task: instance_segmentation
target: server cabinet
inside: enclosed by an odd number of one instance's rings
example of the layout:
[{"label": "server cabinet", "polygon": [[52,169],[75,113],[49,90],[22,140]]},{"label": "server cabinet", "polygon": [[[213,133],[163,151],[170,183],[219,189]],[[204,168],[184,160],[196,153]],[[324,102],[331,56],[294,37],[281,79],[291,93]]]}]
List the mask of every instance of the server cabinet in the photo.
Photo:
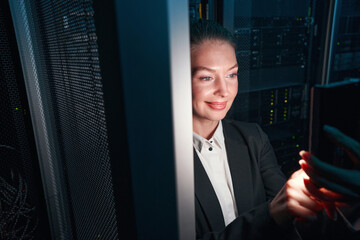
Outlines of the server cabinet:
[{"label": "server cabinet", "polygon": [[[79,1],[45,1],[10,1],[10,7],[15,29],[31,116],[51,234],[53,239],[188,239],[195,237],[191,119],[190,62],[187,11],[186,1],[129,2],[125,1],[94,2],[89,0]],[[133,16],[137,16],[137,21],[132,21]]]},{"label": "server cabinet", "polygon": [[33,130],[31,124],[30,112],[25,89],[19,55],[8,2],[0,1],[0,111],[0,212],[0,239],[50,239],[50,234],[44,195],[42,187],[38,159],[34,142]]},{"label": "server cabinet", "polygon": [[[323,31],[323,46],[324,44],[322,56],[323,58],[322,67],[321,84],[326,84],[360,78],[360,51],[359,47],[360,35],[360,4],[358,1],[348,0],[334,0],[329,2],[327,18],[322,20],[322,25],[319,25],[326,31]],[[321,19],[320,12],[318,14],[318,19]],[[319,5],[321,4],[319,0]]]}]

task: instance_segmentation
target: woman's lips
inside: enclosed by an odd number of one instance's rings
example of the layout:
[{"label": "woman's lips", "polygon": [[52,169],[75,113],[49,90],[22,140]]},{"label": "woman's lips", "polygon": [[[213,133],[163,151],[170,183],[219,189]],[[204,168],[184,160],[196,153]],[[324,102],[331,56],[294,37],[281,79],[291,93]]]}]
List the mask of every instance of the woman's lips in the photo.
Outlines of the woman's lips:
[{"label": "woman's lips", "polygon": [[223,101],[225,102],[205,102],[209,107],[215,110],[222,110],[226,108],[227,102],[228,101]]}]

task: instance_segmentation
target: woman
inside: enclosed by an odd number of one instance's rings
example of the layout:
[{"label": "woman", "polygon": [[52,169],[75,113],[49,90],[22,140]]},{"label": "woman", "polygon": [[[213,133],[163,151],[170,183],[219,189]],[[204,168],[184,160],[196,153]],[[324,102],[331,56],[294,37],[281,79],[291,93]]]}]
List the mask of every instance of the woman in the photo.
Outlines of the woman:
[{"label": "woman", "polygon": [[224,28],[214,23],[206,21],[191,22],[191,53],[194,153],[195,183],[196,233],[198,239],[300,239],[292,223],[295,218],[307,219],[316,217],[317,213],[323,210],[323,206],[308,191],[304,184],[304,179],[309,179],[302,169],[295,172],[287,181],[279,167],[272,148],[266,135],[257,124],[239,122],[224,119],[236,96],[238,88],[237,72],[238,68],[235,52],[235,41],[232,35]]}]

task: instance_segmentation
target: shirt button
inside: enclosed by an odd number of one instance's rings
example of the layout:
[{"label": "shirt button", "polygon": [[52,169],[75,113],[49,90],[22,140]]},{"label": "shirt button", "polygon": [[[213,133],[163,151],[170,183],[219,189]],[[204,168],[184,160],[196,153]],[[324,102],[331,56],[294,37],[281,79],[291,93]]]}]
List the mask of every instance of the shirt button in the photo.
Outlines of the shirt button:
[{"label": "shirt button", "polygon": [[211,144],[213,141],[210,141]]},{"label": "shirt button", "polygon": [[214,149],[211,147],[210,146],[209,151],[212,151]]}]

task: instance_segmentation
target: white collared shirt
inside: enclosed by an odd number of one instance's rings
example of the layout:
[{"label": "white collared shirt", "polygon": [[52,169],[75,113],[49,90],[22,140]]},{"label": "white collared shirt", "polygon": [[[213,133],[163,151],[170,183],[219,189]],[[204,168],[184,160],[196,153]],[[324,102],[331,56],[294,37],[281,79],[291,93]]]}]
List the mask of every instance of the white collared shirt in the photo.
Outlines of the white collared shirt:
[{"label": "white collared shirt", "polygon": [[226,226],[234,220],[237,216],[237,211],[232,182],[231,175],[228,163],[225,145],[222,124],[220,120],[218,126],[212,138],[208,140],[197,134],[193,132],[193,145],[202,164],[209,178],[214,189],[220,204]]}]

